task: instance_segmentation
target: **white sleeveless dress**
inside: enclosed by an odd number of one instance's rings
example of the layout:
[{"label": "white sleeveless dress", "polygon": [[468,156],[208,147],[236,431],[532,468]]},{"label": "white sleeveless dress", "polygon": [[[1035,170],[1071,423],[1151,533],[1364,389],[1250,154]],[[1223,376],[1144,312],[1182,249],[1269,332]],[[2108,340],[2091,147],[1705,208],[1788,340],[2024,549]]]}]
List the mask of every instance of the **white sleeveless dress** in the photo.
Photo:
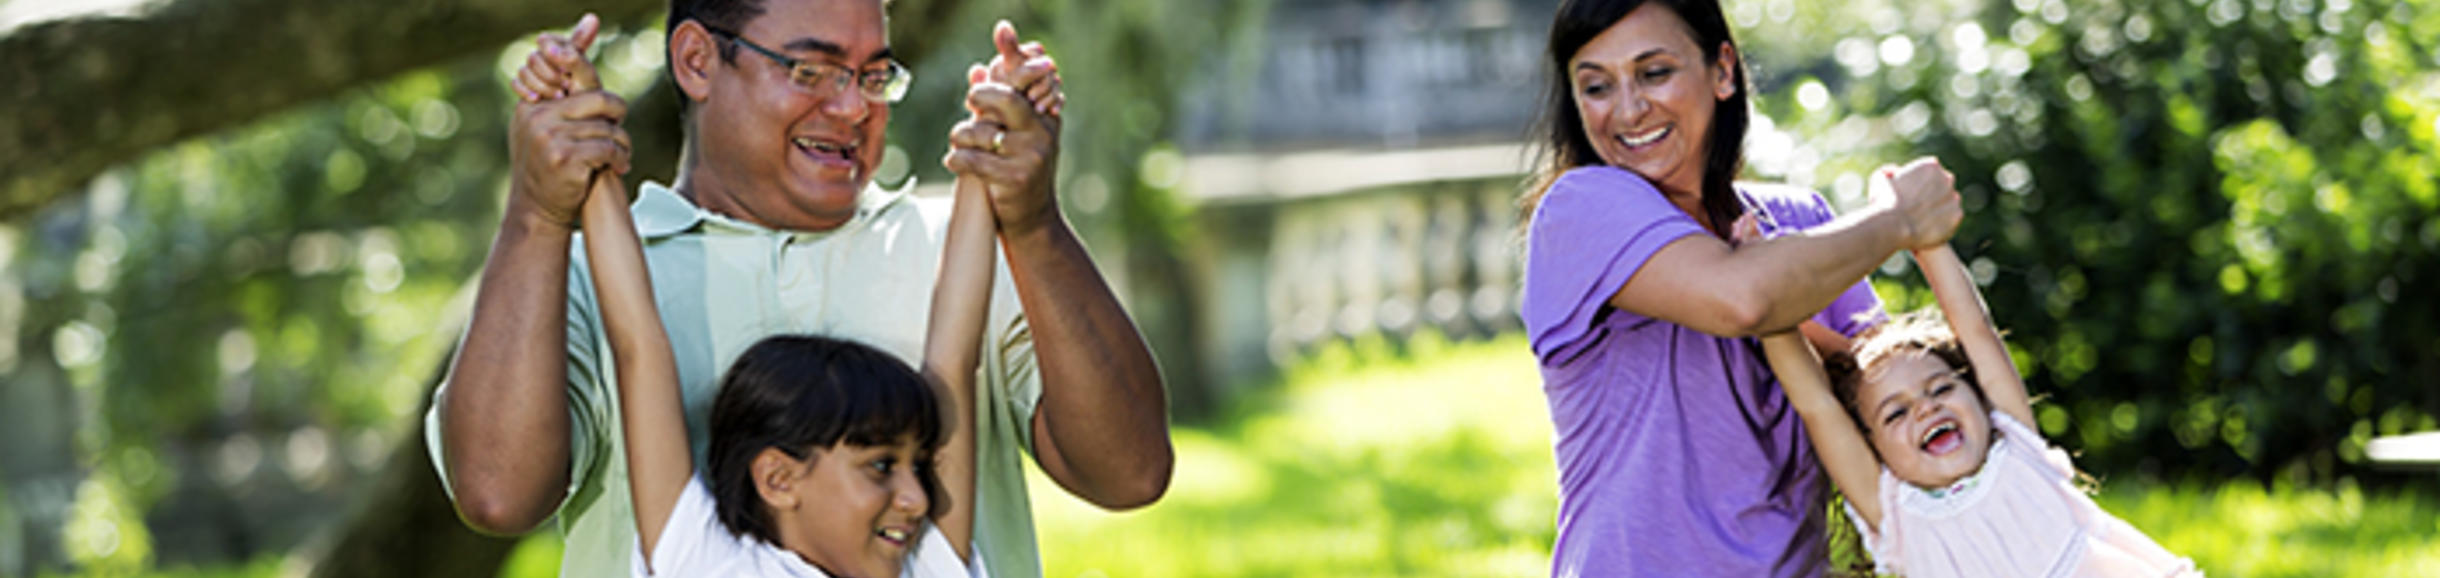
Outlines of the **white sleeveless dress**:
[{"label": "white sleeveless dress", "polygon": [[1877,572],[1924,578],[1966,577],[2175,576],[2199,575],[2192,562],[2167,551],[2145,534],[2105,511],[2074,483],[2075,473],[2065,452],[2048,446],[2036,431],[1999,411],[1989,413],[1996,435],[1982,469],[1945,488],[1925,489],[1900,480],[1884,467],[1877,487],[1884,514],[1876,533],[1850,505],[1848,510],[1877,566]]}]

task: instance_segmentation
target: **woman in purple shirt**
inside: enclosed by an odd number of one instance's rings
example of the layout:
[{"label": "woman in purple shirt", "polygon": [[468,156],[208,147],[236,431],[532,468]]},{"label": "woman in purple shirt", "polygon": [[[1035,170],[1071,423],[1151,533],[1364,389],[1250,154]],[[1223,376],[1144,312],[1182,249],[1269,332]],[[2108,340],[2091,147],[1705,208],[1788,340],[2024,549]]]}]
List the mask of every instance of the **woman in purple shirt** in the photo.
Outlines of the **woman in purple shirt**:
[{"label": "woman in purple shirt", "polygon": [[[1734,184],[1750,112],[1744,70],[1717,0],[1566,0],[1559,8],[1548,45],[1550,82],[1542,129],[1547,165],[1523,202],[1530,214],[1523,315],[1542,373],[1556,431],[1561,494],[1553,575],[1816,576],[1826,568],[1822,513],[1828,488],[1800,424],[1749,337],[1798,327],[1827,351],[1878,318],[1879,306],[1863,277],[1896,251],[1945,243],[1963,215],[1947,175],[1934,161],[1919,161],[1892,182],[1890,169],[1876,172],[1872,205],[1837,217],[1819,195],[1801,188]],[[1732,246],[1728,240],[1739,225],[1758,229],[1764,239]]]}]

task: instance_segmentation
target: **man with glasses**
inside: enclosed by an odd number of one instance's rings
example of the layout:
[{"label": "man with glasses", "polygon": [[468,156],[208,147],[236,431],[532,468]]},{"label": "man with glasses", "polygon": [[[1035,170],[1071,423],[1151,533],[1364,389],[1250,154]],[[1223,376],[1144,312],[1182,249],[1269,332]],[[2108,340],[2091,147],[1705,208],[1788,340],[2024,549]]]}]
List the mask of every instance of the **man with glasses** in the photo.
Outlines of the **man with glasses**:
[{"label": "man with glasses", "polygon": [[[917,361],[948,207],[872,186],[891,107],[912,79],[890,56],[881,0],[672,0],[666,45],[671,79],[683,96],[686,142],[674,184],[643,183],[632,206],[678,367],[694,456],[707,456],[706,412],[727,362],[762,336],[811,332],[860,340]],[[426,423],[428,447],[462,516],[479,531],[519,534],[556,515],[566,536],[563,576],[625,576],[635,545],[609,355],[582,252],[570,251],[580,208],[595,170],[626,171],[625,102],[594,85],[539,95],[562,82],[531,76],[538,70],[591,78],[582,54],[598,26],[589,15],[569,38],[545,34],[516,89],[524,95],[511,130],[512,184],[502,223],[479,283],[473,319]],[[1027,453],[1070,494],[1109,509],[1148,505],[1165,491],[1173,463],[1161,381],[1148,350],[1057,208],[1052,188],[1060,107],[1053,64],[1004,25],[994,33],[1000,61],[972,72],[966,106],[975,114],[952,131],[949,169],[988,184],[1003,250],[978,388],[976,488],[976,514],[976,551],[998,577],[1040,574],[1020,459]]]}]

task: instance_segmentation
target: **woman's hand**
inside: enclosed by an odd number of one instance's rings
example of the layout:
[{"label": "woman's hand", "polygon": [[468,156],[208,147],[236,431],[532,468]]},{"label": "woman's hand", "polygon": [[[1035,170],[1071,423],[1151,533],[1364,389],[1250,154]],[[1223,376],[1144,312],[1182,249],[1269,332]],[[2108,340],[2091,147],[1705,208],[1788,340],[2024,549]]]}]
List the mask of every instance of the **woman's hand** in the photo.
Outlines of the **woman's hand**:
[{"label": "woman's hand", "polygon": [[1901,167],[1885,166],[1877,170],[1870,182],[1874,205],[1892,211],[1904,226],[1904,249],[1921,249],[1946,243],[1962,220],[1961,200],[1954,188],[1954,177],[1933,157],[1921,157]]}]

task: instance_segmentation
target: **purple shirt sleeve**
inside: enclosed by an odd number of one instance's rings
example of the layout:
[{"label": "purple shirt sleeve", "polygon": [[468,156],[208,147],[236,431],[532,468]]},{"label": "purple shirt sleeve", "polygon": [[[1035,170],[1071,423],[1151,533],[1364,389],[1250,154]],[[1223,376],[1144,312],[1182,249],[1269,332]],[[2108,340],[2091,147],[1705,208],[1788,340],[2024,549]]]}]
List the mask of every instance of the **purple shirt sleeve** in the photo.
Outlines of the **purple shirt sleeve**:
[{"label": "purple shirt sleeve", "polygon": [[1707,233],[1644,179],[1625,170],[1604,166],[1573,169],[1552,184],[1533,215],[1528,235],[1524,285],[1520,312],[1535,353],[1545,365],[1557,365],[1579,354],[1608,301],[1660,248],[1688,235]]},{"label": "purple shirt sleeve", "polygon": [[[1837,217],[1826,199],[1811,189],[1781,185],[1743,185],[1738,188],[1748,202],[1748,208],[1763,213],[1765,226],[1763,232],[1766,237],[1809,229],[1832,221]],[[1849,338],[1885,320],[1882,304],[1867,279],[1860,281],[1845,291],[1812,320]]]}]

